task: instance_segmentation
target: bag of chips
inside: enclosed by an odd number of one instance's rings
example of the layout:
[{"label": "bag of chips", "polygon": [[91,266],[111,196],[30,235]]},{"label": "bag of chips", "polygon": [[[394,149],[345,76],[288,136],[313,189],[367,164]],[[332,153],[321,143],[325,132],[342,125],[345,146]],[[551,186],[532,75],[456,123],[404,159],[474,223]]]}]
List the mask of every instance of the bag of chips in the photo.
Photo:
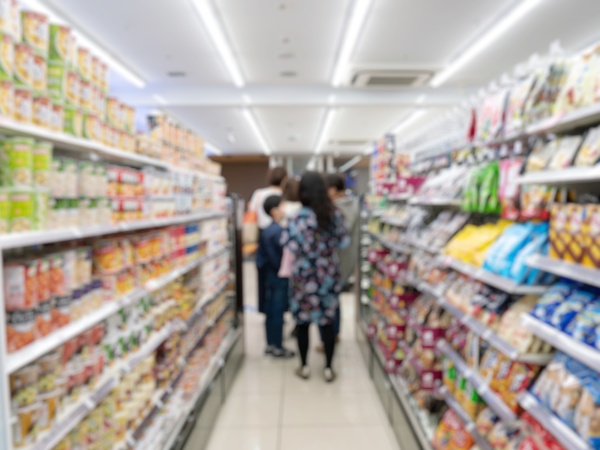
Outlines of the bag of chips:
[{"label": "bag of chips", "polygon": [[578,288],[569,295],[568,298],[556,307],[551,316],[549,322],[554,327],[564,331],[573,319],[597,298],[597,292],[596,292],[590,288]]},{"label": "bag of chips", "polygon": [[555,311],[569,296],[577,286],[576,284],[562,279],[561,281],[552,286],[541,298],[534,309],[532,315],[545,322],[549,323],[551,318]]}]

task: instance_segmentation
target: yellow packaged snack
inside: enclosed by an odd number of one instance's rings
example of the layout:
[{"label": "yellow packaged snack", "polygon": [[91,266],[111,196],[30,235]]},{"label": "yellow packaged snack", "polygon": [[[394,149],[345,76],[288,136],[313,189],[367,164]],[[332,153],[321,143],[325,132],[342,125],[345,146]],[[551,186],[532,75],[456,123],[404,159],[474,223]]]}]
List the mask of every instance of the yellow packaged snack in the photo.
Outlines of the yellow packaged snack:
[{"label": "yellow packaged snack", "polygon": [[30,45],[23,43],[16,43],[14,46],[14,81],[17,86],[31,88],[33,84],[33,50]]},{"label": "yellow packaged snack", "polygon": [[14,86],[12,81],[0,81],[0,116],[7,118],[13,119],[14,117],[15,98],[14,97]]},{"label": "yellow packaged snack", "polygon": [[0,33],[0,81],[13,81],[14,73],[14,41],[11,35],[4,33]]},{"label": "yellow packaged snack", "polygon": [[48,76],[47,69],[47,62],[45,57],[38,54],[34,54],[32,59],[33,63],[32,68],[32,86],[35,93],[41,94],[45,94],[47,90],[47,80]]},{"label": "yellow packaged snack", "polygon": [[30,45],[36,53],[46,56],[48,52],[48,46],[49,28],[47,16],[41,13],[28,10],[26,10],[21,12],[22,24],[22,38],[24,43]]}]

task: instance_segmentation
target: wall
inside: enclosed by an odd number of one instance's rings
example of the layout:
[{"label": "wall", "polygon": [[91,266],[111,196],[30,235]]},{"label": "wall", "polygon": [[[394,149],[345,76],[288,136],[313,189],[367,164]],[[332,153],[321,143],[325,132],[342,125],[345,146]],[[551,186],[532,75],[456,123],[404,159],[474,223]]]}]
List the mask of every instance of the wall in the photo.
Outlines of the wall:
[{"label": "wall", "polygon": [[233,193],[237,194],[248,203],[253,192],[259,188],[265,187],[266,181],[266,176],[268,169],[268,161],[263,162],[229,162],[223,163],[222,170],[222,174],[226,180],[228,187],[228,193]]}]

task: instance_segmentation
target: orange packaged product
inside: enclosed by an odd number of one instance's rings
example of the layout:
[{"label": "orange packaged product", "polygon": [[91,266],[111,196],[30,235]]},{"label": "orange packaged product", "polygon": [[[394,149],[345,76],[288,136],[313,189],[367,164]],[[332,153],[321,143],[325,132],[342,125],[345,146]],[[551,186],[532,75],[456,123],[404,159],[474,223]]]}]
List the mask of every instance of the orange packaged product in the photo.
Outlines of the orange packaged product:
[{"label": "orange packaged product", "polygon": [[15,352],[32,343],[35,339],[35,335],[37,308],[33,308],[31,309],[26,309],[6,311],[7,321],[6,325],[7,329],[7,349],[9,353]]},{"label": "orange packaged product", "polygon": [[514,362],[511,369],[507,382],[500,393],[501,397],[513,412],[517,413],[519,410],[519,404],[517,400],[518,397],[521,392],[527,389],[540,370],[540,366],[532,366],[524,363]]},{"label": "orange packaged product", "polygon": [[32,123],[41,127],[50,129],[51,116],[52,112],[52,101],[50,97],[44,96],[35,96],[32,101]]},{"label": "orange packaged product", "polygon": [[109,240],[103,240],[98,242],[95,246],[93,251],[94,267],[99,274],[112,274],[118,272],[125,266],[123,258],[123,252],[120,247],[119,242],[115,239],[111,239]]},{"label": "orange packaged product", "polygon": [[51,313],[53,300],[52,291],[50,285],[50,277],[51,273],[50,268],[50,258],[42,258],[38,260],[38,274],[37,278],[38,284],[38,312],[36,318],[36,335],[38,338],[43,337],[54,331]]}]

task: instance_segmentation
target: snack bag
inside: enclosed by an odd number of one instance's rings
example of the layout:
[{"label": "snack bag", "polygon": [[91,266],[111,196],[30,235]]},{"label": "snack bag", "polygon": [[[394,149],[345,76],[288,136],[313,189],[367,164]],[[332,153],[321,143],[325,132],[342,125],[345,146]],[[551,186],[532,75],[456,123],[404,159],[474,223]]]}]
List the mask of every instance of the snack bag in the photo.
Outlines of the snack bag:
[{"label": "snack bag", "polygon": [[479,201],[477,211],[482,213],[491,214],[499,214],[501,210],[498,194],[499,176],[499,165],[497,161],[495,161],[486,166],[483,170],[479,194]]},{"label": "snack bag", "polygon": [[549,320],[549,324],[558,329],[564,331],[575,317],[597,298],[599,293],[591,288],[580,288],[572,292],[567,299],[557,306]]},{"label": "snack bag", "polygon": [[521,187],[520,206],[521,204],[520,218],[523,220],[531,220],[535,219],[544,220],[548,220],[549,214],[549,205],[554,195],[555,190],[545,185],[525,185]]},{"label": "snack bag", "polygon": [[499,198],[501,206],[501,217],[510,220],[517,220],[519,217],[519,198],[520,186],[517,182],[517,178],[522,170],[524,162],[524,158],[514,158],[500,161],[500,175]]},{"label": "snack bag", "polygon": [[566,423],[571,427],[574,428],[575,409],[579,402],[582,394],[584,381],[588,378],[592,378],[596,375],[592,371],[582,364],[570,358],[565,364],[559,375],[559,383],[553,386],[551,394],[551,406],[554,412]]},{"label": "snack bag", "polygon": [[600,158],[600,126],[589,130],[580,150],[575,158],[574,165],[578,167],[586,167],[595,165]]},{"label": "snack bag", "polygon": [[572,164],[576,154],[580,147],[582,142],[582,136],[567,136],[560,139],[557,151],[550,160],[548,167],[549,170],[558,170],[567,168]]},{"label": "snack bag", "polygon": [[588,306],[576,316],[574,320],[567,326],[565,331],[575,339],[591,346],[596,346],[596,342],[598,334],[598,327],[600,327],[600,303],[594,302]]},{"label": "snack bag", "polygon": [[584,380],[584,386],[580,401],[576,408],[574,420],[575,428],[580,435],[584,439],[595,449],[600,449],[600,380],[595,375]]},{"label": "snack bag", "polygon": [[489,348],[484,355],[481,363],[479,372],[481,377],[489,384],[496,375],[501,358],[501,356],[499,352],[493,348]]},{"label": "snack bag", "polygon": [[494,427],[500,420],[499,418],[493,410],[489,408],[484,408],[479,414],[475,422],[477,429],[481,436],[487,437]]},{"label": "snack bag", "polygon": [[548,243],[548,237],[547,233],[539,233],[532,238],[517,254],[515,257],[511,267],[509,277],[518,284],[528,283],[526,284],[534,284],[538,280],[541,273],[538,269],[534,269],[527,265],[527,259],[534,254],[545,254]]},{"label": "snack bag", "polygon": [[535,228],[532,223],[526,223],[524,224],[515,224],[507,228],[503,233],[488,250],[487,255],[484,261],[483,267],[491,272],[496,273],[502,276],[509,276],[511,267],[516,254],[527,242],[527,241],[534,232]]},{"label": "snack bag", "polygon": [[577,286],[574,283],[564,280],[552,286],[541,298],[534,309],[532,315],[545,322],[550,323],[551,318],[558,306],[564,302]]},{"label": "snack bag", "polygon": [[531,390],[532,393],[544,404],[549,407],[551,403],[551,397],[552,389],[559,381],[565,364],[569,357],[561,352],[557,352],[554,357],[554,358],[548,365],[537,380]]},{"label": "snack bag", "polygon": [[491,446],[496,450],[509,450],[509,446],[512,440],[516,438],[519,434],[520,430],[515,426],[510,426],[502,422],[498,422],[491,431],[488,436],[488,440]]},{"label": "snack bag", "polygon": [[519,394],[527,389],[532,381],[540,370],[540,366],[534,366],[518,362],[513,363],[505,387],[499,392],[504,401],[513,412],[517,413],[519,409],[519,404],[517,399]]}]

